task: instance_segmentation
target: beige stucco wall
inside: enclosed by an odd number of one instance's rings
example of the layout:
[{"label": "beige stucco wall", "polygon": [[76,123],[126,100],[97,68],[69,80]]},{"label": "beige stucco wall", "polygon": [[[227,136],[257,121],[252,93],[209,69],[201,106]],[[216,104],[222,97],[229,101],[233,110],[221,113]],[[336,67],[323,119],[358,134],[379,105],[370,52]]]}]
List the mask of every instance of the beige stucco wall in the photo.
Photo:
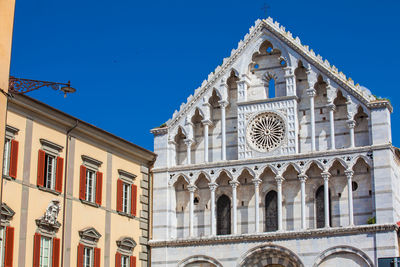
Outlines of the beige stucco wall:
[{"label": "beige stucco wall", "polygon": [[[64,225],[66,228],[65,239],[70,239],[69,265],[65,264],[64,266],[75,266],[77,261],[77,249],[80,239],[78,232],[88,227],[94,227],[102,236],[97,243],[97,247],[101,248],[101,266],[114,266],[117,249],[116,241],[122,237],[132,237],[137,244],[132,255],[137,256],[137,266],[148,265],[144,262],[140,263],[139,258],[144,258],[143,249],[139,238],[142,236],[141,223],[143,228],[143,218],[140,218],[142,205],[140,201],[142,193],[141,183],[143,167],[148,165],[131,155],[124,154],[120,151],[84,134],[81,130],[77,129],[71,133],[74,144],[74,153],[70,152],[66,163],[66,132],[68,128],[62,126],[48,118],[44,118],[10,102],[10,108],[8,112],[7,124],[20,130],[15,138],[19,143],[17,174],[16,181],[3,179],[4,191],[3,201],[16,212],[10,223],[15,229],[14,250],[14,266],[31,266],[33,257],[33,240],[37,227],[35,221],[43,215],[50,201],[57,198],[61,204],[61,209],[57,219],[62,225],[56,236],[61,239]],[[73,216],[63,221],[63,208],[64,194],[59,195],[41,190],[37,186],[38,151],[42,146],[39,140],[43,138],[63,147],[60,156],[64,158],[64,169],[73,162],[73,195],[67,198],[72,202],[72,209],[65,213]],[[79,199],[79,188],[80,166],[83,162],[81,156],[86,155],[102,162],[99,171],[103,173],[102,200],[102,207],[95,207],[82,203]],[[116,213],[118,169],[124,170],[137,176],[134,181],[138,188],[137,201],[137,217],[132,218]],[[106,265],[105,256],[107,239],[109,247],[108,255],[109,265]],[[32,135],[27,137],[27,126],[32,123]],[[23,191],[28,198],[27,203],[23,202]],[[111,225],[107,225],[107,212],[109,216]],[[70,227],[66,227],[66,223],[71,218]],[[109,236],[106,233],[107,226],[110,230]],[[25,151],[30,151],[30,155],[25,155]],[[27,215],[22,211],[27,208]],[[111,184],[111,188],[107,188],[107,184]],[[26,232],[24,228],[24,222],[26,222]],[[63,193],[65,184],[63,179]]]},{"label": "beige stucco wall", "polygon": [[[0,88],[7,92],[8,92],[9,73],[10,67],[11,54],[12,34],[13,30],[14,16],[15,0],[0,0]],[[0,93],[0,148],[4,147],[5,126],[6,114],[7,99],[4,94]],[[4,158],[3,157],[3,149],[0,149],[0,159]],[[0,170],[2,170],[3,161],[0,161]]]}]

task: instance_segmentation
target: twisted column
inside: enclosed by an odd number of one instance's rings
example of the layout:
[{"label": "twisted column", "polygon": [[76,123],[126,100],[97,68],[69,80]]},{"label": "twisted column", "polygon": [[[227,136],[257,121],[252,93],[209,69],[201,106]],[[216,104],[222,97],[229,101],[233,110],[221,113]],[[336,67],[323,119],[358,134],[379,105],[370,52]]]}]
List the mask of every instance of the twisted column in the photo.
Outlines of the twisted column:
[{"label": "twisted column", "polygon": [[349,219],[349,224],[350,226],[354,225],[353,205],[353,201],[352,184],[352,179],[354,172],[351,170],[349,169],[345,171],[345,174],[347,178],[348,196],[348,201]]},{"label": "twisted column", "polygon": [[256,233],[259,232],[259,185],[261,184],[262,180],[260,179],[253,179],[252,182],[254,183],[255,189],[255,231]]},{"label": "twisted column", "polygon": [[233,220],[233,234],[237,234],[237,187],[240,183],[237,181],[230,181],[230,185],[232,186],[232,196]]},{"label": "twisted column", "polygon": [[300,181],[301,185],[301,227],[303,230],[306,229],[306,203],[305,188],[305,184],[308,177],[304,174],[300,174],[298,177]]},{"label": "twisted column", "polygon": [[329,200],[329,179],[331,175],[329,172],[325,171],[321,173],[321,174],[324,180],[324,211],[325,223],[325,227],[330,227],[330,222],[329,205],[330,207]]},{"label": "twisted column", "polygon": [[218,184],[216,183],[210,183],[208,184],[210,189],[211,195],[211,211],[210,209],[211,217],[211,235],[214,236],[216,235],[216,230],[215,205],[215,192],[218,186]]}]

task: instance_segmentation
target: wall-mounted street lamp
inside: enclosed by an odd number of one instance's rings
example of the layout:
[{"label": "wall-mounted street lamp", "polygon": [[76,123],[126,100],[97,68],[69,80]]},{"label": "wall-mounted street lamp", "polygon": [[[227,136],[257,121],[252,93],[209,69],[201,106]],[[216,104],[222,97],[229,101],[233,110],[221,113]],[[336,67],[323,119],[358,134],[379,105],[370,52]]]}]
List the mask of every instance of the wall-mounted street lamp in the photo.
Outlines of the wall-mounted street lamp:
[{"label": "wall-mounted street lamp", "polygon": [[71,87],[70,85],[70,81],[67,82],[69,83],[62,83],[46,81],[34,80],[28,79],[18,78],[11,76],[10,75],[9,82],[9,92],[11,93],[20,94],[24,94],[38,89],[44,87],[49,87],[53,89],[54,90],[59,90],[63,92],[64,93],[64,97],[66,97],[68,93],[73,93],[77,90],[76,89]]}]

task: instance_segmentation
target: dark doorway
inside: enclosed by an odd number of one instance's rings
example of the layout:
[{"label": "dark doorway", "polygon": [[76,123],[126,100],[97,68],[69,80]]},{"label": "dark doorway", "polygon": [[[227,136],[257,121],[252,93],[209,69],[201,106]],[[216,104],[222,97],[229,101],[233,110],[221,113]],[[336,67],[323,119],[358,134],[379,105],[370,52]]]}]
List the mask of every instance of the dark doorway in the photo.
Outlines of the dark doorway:
[{"label": "dark doorway", "polygon": [[231,234],[231,202],[228,196],[224,195],[223,195],[221,196],[220,196],[217,202],[217,235],[227,235]]},{"label": "dark doorway", "polygon": [[275,191],[271,191],[266,195],[265,200],[265,229],[268,233],[270,231],[274,231],[278,230],[278,220],[277,211],[278,213],[277,192]]},{"label": "dark doorway", "polygon": [[[324,199],[324,186],[322,185],[317,189],[316,196],[316,220],[317,228],[324,228],[325,226],[325,218]],[[330,189],[329,191],[329,224],[332,225],[331,218],[332,214],[331,213],[331,198]]]}]

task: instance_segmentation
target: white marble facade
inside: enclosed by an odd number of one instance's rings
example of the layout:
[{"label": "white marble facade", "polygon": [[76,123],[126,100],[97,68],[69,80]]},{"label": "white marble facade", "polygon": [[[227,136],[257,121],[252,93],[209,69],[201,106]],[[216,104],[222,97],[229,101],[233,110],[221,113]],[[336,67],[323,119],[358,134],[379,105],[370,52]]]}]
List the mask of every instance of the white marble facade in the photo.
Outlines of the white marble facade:
[{"label": "white marble facade", "polygon": [[152,130],[155,137],[155,151],[158,155],[153,171],[154,182],[153,201],[153,237],[150,242],[152,266],[334,266],[377,266],[377,258],[399,256],[396,222],[400,220],[399,158],[397,149],[391,145],[390,102],[373,97],[369,90],[356,84],[337,69],[277,23],[270,18],[256,23],[238,46],[187,100],[164,126]]}]

